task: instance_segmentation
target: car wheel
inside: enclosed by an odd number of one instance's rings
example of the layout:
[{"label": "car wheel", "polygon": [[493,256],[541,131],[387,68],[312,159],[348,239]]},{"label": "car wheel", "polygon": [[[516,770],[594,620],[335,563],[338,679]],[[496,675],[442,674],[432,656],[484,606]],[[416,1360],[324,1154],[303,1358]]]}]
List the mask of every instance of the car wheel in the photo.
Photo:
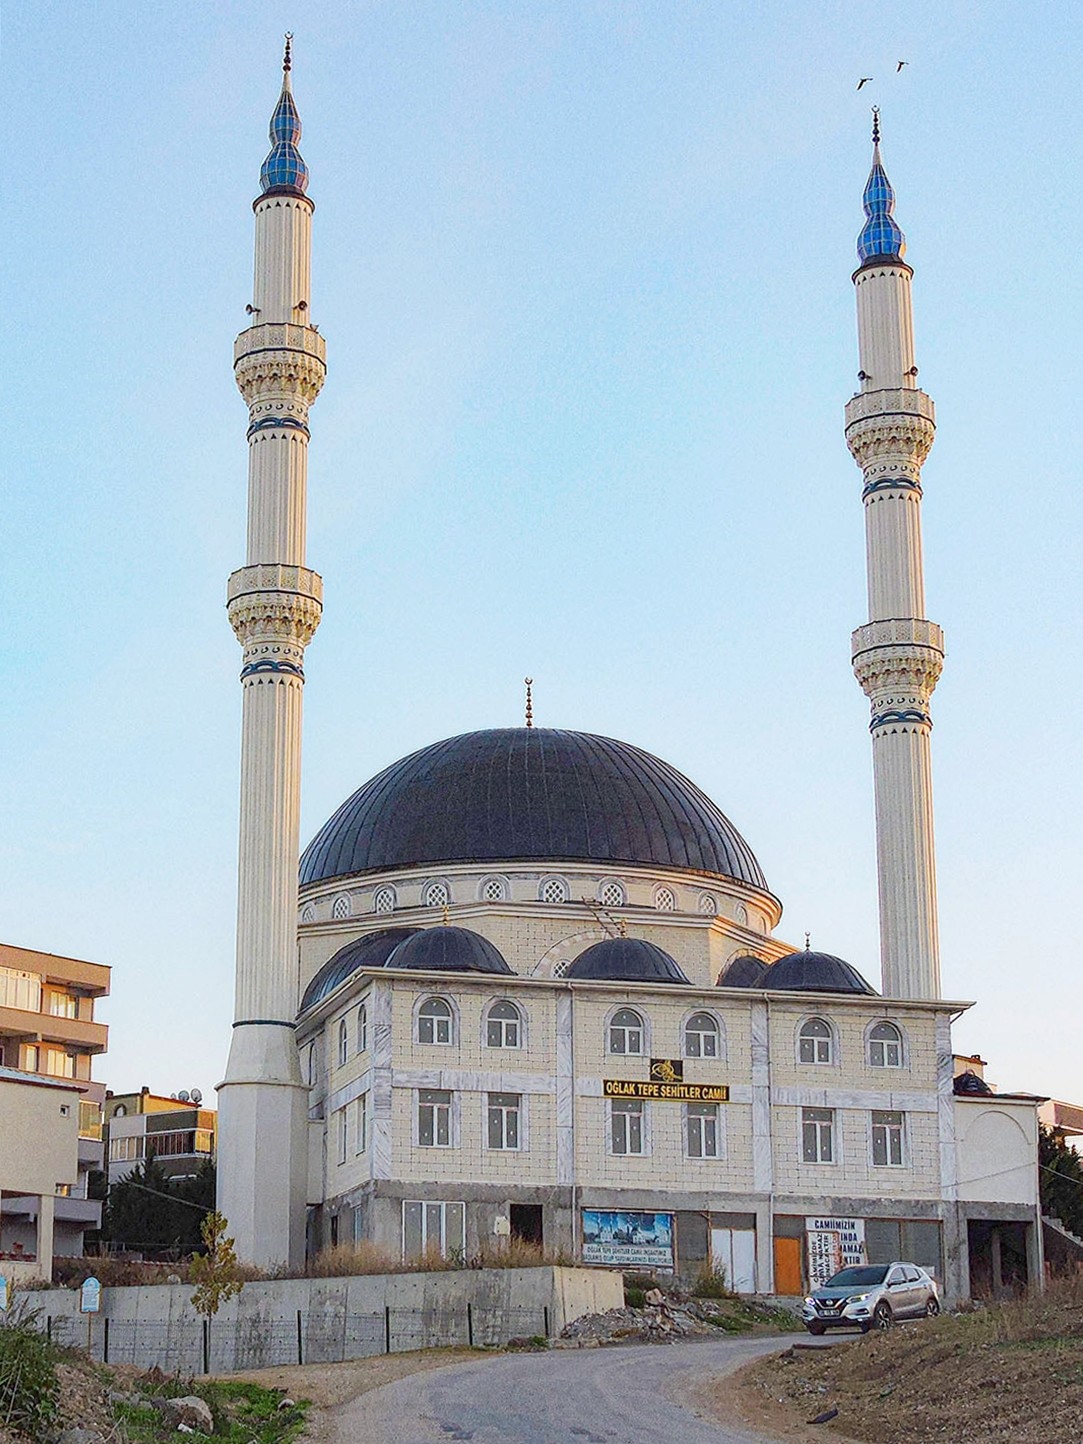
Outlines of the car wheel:
[{"label": "car wheel", "polygon": [[893,1314],[889,1305],[882,1301],[875,1307],[873,1318],[873,1326],[882,1331],[886,1331],[892,1327],[894,1320]]},{"label": "car wheel", "polygon": [[816,1336],[822,1336],[825,1332],[825,1325],[818,1322],[809,1322],[805,1325],[810,1334]]},{"label": "car wheel", "polygon": [[926,1302],[925,1311],[925,1316],[930,1318],[935,1317],[941,1312],[941,1307],[938,1299],[934,1296],[930,1296]]}]

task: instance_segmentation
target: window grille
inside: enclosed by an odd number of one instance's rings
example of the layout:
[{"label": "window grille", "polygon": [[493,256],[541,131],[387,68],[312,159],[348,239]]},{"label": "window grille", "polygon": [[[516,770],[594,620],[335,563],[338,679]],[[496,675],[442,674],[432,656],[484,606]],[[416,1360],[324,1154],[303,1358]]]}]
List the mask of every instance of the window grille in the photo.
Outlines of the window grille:
[{"label": "window grille", "polygon": [[373,909],[377,914],[391,913],[395,910],[396,898],[394,889],[388,886],[378,888],[374,896]]},{"label": "window grille", "polygon": [[450,901],[450,894],[448,886],[442,882],[434,882],[427,885],[423,893],[423,905],[430,907],[443,907],[448,905]]},{"label": "window grille", "polygon": [[343,920],[350,916],[350,908],[348,896],[341,895],[335,899],[332,908],[332,920]]},{"label": "window grille", "polygon": [[658,911],[676,911],[676,898],[673,890],[667,887],[660,887],[655,894],[655,905]]},{"label": "window grille", "polygon": [[568,885],[561,879],[548,879],[542,884],[541,893],[541,900],[547,903],[556,904],[568,902]]}]

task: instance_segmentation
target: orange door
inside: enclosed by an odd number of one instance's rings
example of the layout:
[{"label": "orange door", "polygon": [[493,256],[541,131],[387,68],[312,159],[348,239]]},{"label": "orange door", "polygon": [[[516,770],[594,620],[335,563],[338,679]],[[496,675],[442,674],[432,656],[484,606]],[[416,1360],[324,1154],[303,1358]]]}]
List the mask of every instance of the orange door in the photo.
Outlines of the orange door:
[{"label": "orange door", "polygon": [[797,1296],[803,1293],[801,1261],[801,1242],[799,1238],[776,1237],[774,1241],[774,1268],[775,1272],[774,1287],[776,1295]]}]

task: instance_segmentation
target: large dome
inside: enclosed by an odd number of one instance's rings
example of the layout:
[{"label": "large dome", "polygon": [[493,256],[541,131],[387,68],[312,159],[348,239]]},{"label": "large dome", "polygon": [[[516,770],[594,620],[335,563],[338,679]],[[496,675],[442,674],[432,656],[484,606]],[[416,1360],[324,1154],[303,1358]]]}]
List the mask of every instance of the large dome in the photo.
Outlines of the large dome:
[{"label": "large dome", "polygon": [[585,861],[658,865],[729,877],[767,892],[766,882],[753,853],[732,824],[701,790],[669,764],[629,744],[581,732],[534,728],[480,730],[432,744],[391,765],[348,798],[316,835],[300,859],[301,885],[354,874],[446,862]]}]

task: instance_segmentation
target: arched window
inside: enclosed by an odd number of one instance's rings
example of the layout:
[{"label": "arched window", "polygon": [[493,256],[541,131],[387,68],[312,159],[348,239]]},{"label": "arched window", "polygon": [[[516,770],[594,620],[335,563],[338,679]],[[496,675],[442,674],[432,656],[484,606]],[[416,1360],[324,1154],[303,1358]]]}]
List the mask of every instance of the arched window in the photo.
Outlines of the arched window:
[{"label": "arched window", "polygon": [[346,1020],[342,1019],[339,1024],[338,1035],[338,1064],[340,1067],[345,1065],[348,1059],[348,1028]]},{"label": "arched window", "polygon": [[821,1064],[831,1064],[833,1060],[833,1034],[830,1025],[821,1018],[811,1018],[801,1025],[799,1036],[799,1045],[798,1054],[800,1063]]},{"label": "arched window", "polygon": [[432,997],[422,1002],[417,1015],[417,1039],[419,1043],[450,1045],[453,1041],[453,1013],[450,1005],[444,998]]},{"label": "arched window", "polygon": [[720,1054],[720,1038],[718,1021],[710,1014],[702,1011],[694,1014],[687,1020],[684,1029],[684,1056],[690,1058],[718,1058]]},{"label": "arched window", "polygon": [[373,902],[373,909],[375,913],[380,914],[392,913],[395,909],[396,903],[396,896],[394,888],[390,886],[382,886],[375,891]]},{"label": "arched window", "polygon": [[522,1019],[518,1007],[509,1000],[501,1000],[494,1003],[488,1011],[486,1022],[486,1045],[491,1048],[520,1048],[522,1039]]},{"label": "arched window", "polygon": [[430,882],[424,889],[422,896],[422,902],[424,906],[433,907],[443,907],[448,905],[450,901],[450,890],[447,884],[441,881]]},{"label": "arched window", "polygon": [[616,1011],[610,1021],[608,1032],[608,1050],[610,1054],[627,1055],[641,1055],[644,1050],[644,1023],[642,1018],[634,1009],[622,1008]]},{"label": "arched window", "polygon": [[309,923],[313,921],[315,917],[315,909],[310,903],[303,908],[301,915],[301,923]]},{"label": "arched window", "polygon": [[564,960],[559,960],[553,964],[552,971],[552,976],[555,978],[565,977],[571,964],[571,960]]},{"label": "arched window", "polygon": [[367,1049],[367,1007],[366,1003],[361,1003],[358,1008],[357,1027],[357,1053],[364,1053]]},{"label": "arched window", "polygon": [[735,918],[738,923],[743,926],[748,926],[748,912],[747,907],[743,904],[739,903],[735,910]]},{"label": "arched window", "polygon": [[711,916],[717,915],[717,903],[715,898],[712,894],[706,893],[701,893],[699,900],[699,912],[704,915]]},{"label": "arched window", "polygon": [[618,882],[613,880],[608,880],[601,884],[599,892],[599,900],[604,907],[619,907],[624,905],[626,896],[624,887]]},{"label": "arched window", "polygon": [[123,1104],[117,1104],[113,1110],[112,1117],[122,1117],[127,1115],[127,1107]]},{"label": "arched window", "polygon": [[569,898],[569,891],[567,883],[562,878],[547,878],[542,881],[539,891],[539,900],[553,904],[566,903]]},{"label": "arched window", "polygon": [[655,906],[658,911],[676,911],[676,896],[671,888],[663,886],[658,888],[655,893]]},{"label": "arched window", "polygon": [[332,908],[332,920],[342,920],[348,918],[350,914],[349,898],[345,895],[341,895],[335,898]]},{"label": "arched window", "polygon": [[490,877],[483,880],[479,893],[481,900],[488,902],[497,902],[505,900],[507,896],[507,886],[505,880],[500,877]]},{"label": "arched window", "polygon": [[875,1067],[902,1067],[903,1062],[902,1034],[895,1024],[885,1020],[876,1024],[869,1033],[869,1064]]},{"label": "arched window", "polygon": [[316,1086],[318,1068],[317,1051],[316,1041],[314,1040],[309,1044],[308,1053],[307,1079],[309,1087]]}]

